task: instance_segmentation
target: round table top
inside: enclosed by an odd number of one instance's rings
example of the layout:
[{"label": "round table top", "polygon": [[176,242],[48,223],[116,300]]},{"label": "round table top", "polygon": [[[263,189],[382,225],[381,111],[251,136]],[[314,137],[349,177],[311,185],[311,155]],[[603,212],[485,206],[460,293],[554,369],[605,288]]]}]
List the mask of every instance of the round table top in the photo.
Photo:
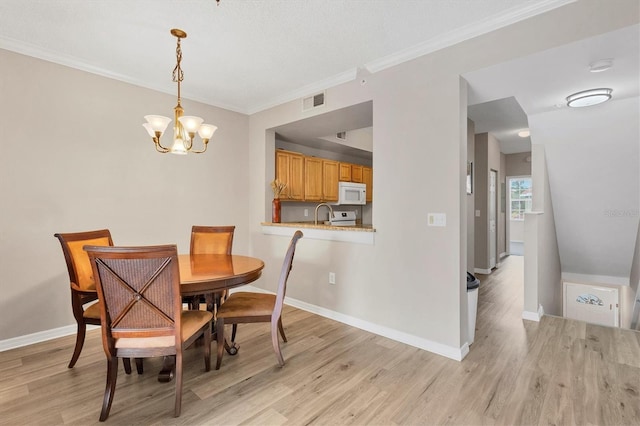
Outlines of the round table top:
[{"label": "round table top", "polygon": [[181,282],[181,295],[193,295],[216,292],[246,284],[254,281],[260,277],[265,263],[257,258],[239,255],[201,254],[182,254],[178,256]]}]

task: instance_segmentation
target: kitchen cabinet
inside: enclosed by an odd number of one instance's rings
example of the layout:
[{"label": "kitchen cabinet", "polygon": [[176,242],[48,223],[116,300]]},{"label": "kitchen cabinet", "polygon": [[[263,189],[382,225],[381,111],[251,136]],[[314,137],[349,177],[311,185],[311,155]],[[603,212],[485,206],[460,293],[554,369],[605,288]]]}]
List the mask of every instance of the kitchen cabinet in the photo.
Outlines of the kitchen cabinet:
[{"label": "kitchen cabinet", "polygon": [[281,196],[282,200],[297,200],[301,201],[305,199],[304,161],[305,158],[302,154],[283,150],[276,150],[276,179],[277,179],[287,184],[286,188]]},{"label": "kitchen cabinet", "polygon": [[339,162],[330,160],[322,160],[322,176],[323,180],[322,185],[323,201],[338,201]]},{"label": "kitchen cabinet", "polygon": [[[304,157],[304,199],[307,201],[321,201],[323,194],[323,161],[321,158],[311,157]],[[337,182],[336,184],[336,192],[337,190]]]},{"label": "kitchen cabinet", "polygon": [[361,165],[352,164],[351,167],[351,182],[362,183],[363,183],[363,166]]},{"label": "kitchen cabinet", "polygon": [[339,181],[346,182],[350,182],[351,180],[351,175],[352,165],[349,163],[340,163],[339,166]]},{"label": "kitchen cabinet", "polygon": [[373,188],[373,177],[372,168],[368,167],[363,167],[362,173],[363,181],[366,185],[366,202],[372,202]]}]

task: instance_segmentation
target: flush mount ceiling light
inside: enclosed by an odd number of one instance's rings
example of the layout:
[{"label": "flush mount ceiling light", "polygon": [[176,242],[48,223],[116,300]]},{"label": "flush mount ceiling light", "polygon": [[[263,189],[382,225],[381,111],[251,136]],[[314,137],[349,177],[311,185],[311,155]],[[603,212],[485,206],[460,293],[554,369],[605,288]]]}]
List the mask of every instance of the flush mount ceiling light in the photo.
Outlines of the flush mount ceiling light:
[{"label": "flush mount ceiling light", "polygon": [[[171,34],[177,38],[176,57],[177,63],[173,71],[173,81],[177,83],[177,104],[174,109],[174,120],[175,118],[173,143],[170,149],[165,147],[159,142],[161,137],[171,120],[170,118],[157,115],[148,115],[144,117],[147,121],[143,126],[151,137],[155,145],[157,151],[163,153],[170,153],[183,155],[189,152],[194,153],[203,153],[207,150],[207,145],[214,132],[218,129],[215,125],[203,124],[204,119],[194,116],[184,116],[184,111],[181,105],[181,83],[184,77],[184,73],[181,67],[182,54],[180,40],[188,36],[185,32],[179,29],[172,29]],[[202,150],[192,150],[194,137],[197,132],[202,140],[203,146]]]},{"label": "flush mount ceiling light", "polygon": [[518,136],[522,138],[525,138],[530,136],[530,130],[528,129],[524,129],[518,132]]},{"label": "flush mount ceiling light", "polygon": [[608,101],[612,96],[612,89],[608,88],[601,88],[597,89],[592,89],[579,92],[575,93],[571,95],[566,98],[567,104],[570,107],[583,107],[596,105]]},{"label": "flush mount ceiling light", "polygon": [[605,71],[613,67],[613,59],[600,59],[602,60],[595,61],[589,64],[589,71],[593,73],[596,73]]}]

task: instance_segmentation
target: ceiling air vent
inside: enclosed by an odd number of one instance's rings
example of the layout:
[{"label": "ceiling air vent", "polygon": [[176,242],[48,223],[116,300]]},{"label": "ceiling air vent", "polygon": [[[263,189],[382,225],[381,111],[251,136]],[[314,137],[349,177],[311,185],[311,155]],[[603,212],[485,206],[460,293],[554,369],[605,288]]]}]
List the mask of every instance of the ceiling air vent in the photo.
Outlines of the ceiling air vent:
[{"label": "ceiling air vent", "polygon": [[336,138],[342,140],[346,140],[346,133],[344,130],[343,132],[339,132],[336,134]]},{"label": "ceiling air vent", "polygon": [[303,98],[303,111],[307,111],[319,107],[324,106],[325,102],[325,94],[326,93],[322,92],[305,98]]}]

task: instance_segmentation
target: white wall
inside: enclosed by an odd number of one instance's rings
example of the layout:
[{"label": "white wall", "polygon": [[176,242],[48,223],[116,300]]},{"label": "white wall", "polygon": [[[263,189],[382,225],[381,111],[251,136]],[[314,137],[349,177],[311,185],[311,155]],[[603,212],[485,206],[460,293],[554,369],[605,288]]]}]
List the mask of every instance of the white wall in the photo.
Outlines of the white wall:
[{"label": "white wall", "polygon": [[145,114],[172,115],[176,101],[174,97],[0,49],[0,88],[2,127],[2,152],[0,160],[0,281],[2,292],[0,299],[0,341],[15,337],[75,324],[71,311],[69,281],[66,266],[58,240],[52,236],[56,233],[110,228],[115,244],[126,245],[177,243],[180,251],[188,252],[191,225],[236,224],[234,251],[245,254],[249,251],[248,196],[237,196],[248,192],[248,116],[183,100],[183,106],[188,114],[202,116],[219,127],[205,154],[184,156],[157,153],[151,140],[141,125]]},{"label": "white wall", "polygon": [[528,319],[539,319],[538,315],[544,313],[558,316],[562,316],[562,290],[561,283],[562,279],[554,213],[554,208],[551,197],[549,179],[547,171],[545,155],[545,147],[541,145],[532,145],[533,212],[525,214],[524,275],[524,307],[523,318]]},{"label": "white wall", "polygon": [[[594,281],[613,284],[628,283],[640,207],[640,151],[638,145],[638,136],[640,132],[640,98],[617,99],[589,108],[566,108],[546,113],[530,115],[529,122],[535,144],[544,144],[545,148],[557,227],[559,247],[563,274],[572,273],[574,280],[589,281],[588,277],[595,277]],[[537,189],[534,185],[534,197]]]}]

